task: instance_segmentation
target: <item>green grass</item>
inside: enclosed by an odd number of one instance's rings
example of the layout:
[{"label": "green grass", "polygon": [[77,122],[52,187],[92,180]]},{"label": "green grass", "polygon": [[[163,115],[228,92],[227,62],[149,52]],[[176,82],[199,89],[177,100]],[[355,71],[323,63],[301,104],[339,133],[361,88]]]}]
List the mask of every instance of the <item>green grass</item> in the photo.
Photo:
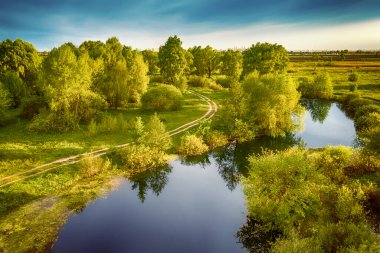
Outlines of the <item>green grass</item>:
[{"label": "green grass", "polygon": [[[38,165],[53,161],[57,159],[72,155],[113,146],[133,141],[132,134],[130,130],[107,133],[100,133],[90,137],[87,129],[87,125],[83,125],[76,131],[65,133],[38,133],[27,131],[27,121],[20,121],[0,129],[0,178],[32,168]],[[184,94],[184,101],[183,108],[178,111],[166,111],[157,113],[161,119],[165,124],[168,131],[201,117],[208,109],[206,102],[191,93]],[[126,121],[126,124],[132,128],[134,119],[138,116],[142,117],[146,123],[154,111],[146,111],[134,108],[124,110],[110,111],[107,113],[114,116],[121,114]]]}]

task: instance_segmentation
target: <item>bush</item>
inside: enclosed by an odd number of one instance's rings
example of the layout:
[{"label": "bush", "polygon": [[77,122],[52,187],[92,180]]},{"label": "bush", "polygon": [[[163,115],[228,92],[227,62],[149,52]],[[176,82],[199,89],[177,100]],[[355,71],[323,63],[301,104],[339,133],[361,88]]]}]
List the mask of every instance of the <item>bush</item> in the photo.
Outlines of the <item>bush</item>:
[{"label": "bush", "polygon": [[211,131],[207,136],[206,142],[210,149],[214,149],[215,148],[224,146],[228,144],[228,140],[226,134],[225,136],[222,132],[216,131]]},{"label": "bush", "polygon": [[178,153],[182,155],[187,155],[191,156],[195,155],[199,155],[208,151],[208,147],[207,146],[200,137],[198,137],[195,135],[186,135],[182,137],[181,136],[181,140],[180,145],[178,149]]},{"label": "bush", "polygon": [[79,172],[83,177],[88,178],[92,177],[99,174],[112,168],[112,164],[110,160],[108,159],[104,160],[100,157],[96,157],[92,155],[87,155],[84,159],[80,160],[78,164],[80,169],[79,168]]},{"label": "bush", "polygon": [[358,131],[362,131],[368,129],[373,128],[377,126],[380,126],[380,113],[376,112],[371,112],[373,113],[366,114],[359,117],[355,119],[355,125]]},{"label": "bush", "polygon": [[379,113],[380,115],[380,106],[379,106],[375,104],[368,104],[361,106],[356,109],[355,112],[355,118],[358,118],[364,115],[366,115],[370,113]]},{"label": "bush", "polygon": [[88,126],[88,134],[90,135],[94,135],[98,133],[109,133],[120,132],[124,132],[128,129],[128,125],[122,114],[120,114],[117,116],[105,115],[100,121],[98,124],[93,118],[90,122]]},{"label": "bush", "polygon": [[233,86],[232,85],[235,81],[229,78],[222,78],[220,77],[216,79],[215,82],[225,88],[229,88]]},{"label": "bush", "polygon": [[242,142],[250,141],[251,140],[255,137],[255,133],[254,132],[249,125],[241,120],[237,119],[236,119],[234,123],[234,128],[231,133],[231,138],[236,141],[241,143]]},{"label": "bush", "polygon": [[224,88],[222,86],[218,84],[213,81],[209,82],[209,85],[208,85],[210,89],[215,90],[220,90]]},{"label": "bush", "polygon": [[167,110],[179,110],[182,105],[182,94],[180,90],[172,85],[161,84],[157,86],[150,89],[143,95],[142,100],[142,105],[144,109],[152,109],[160,111]]},{"label": "bush", "polygon": [[359,77],[358,73],[354,72],[352,73],[350,73],[348,77],[348,81],[353,82],[357,82],[359,78]]},{"label": "bush", "polygon": [[314,79],[312,83],[308,78],[304,77],[298,79],[299,83],[299,87],[298,89],[301,93],[303,97],[312,98],[330,99],[333,95],[333,88],[332,83],[330,77],[327,73],[319,73]]},{"label": "bush", "polygon": [[166,163],[165,157],[165,153],[157,148],[151,148],[146,146],[142,144],[136,145],[130,145],[123,148],[118,152],[125,169],[132,173],[138,173],[143,171],[149,169],[162,165]]},{"label": "bush", "polygon": [[22,104],[22,108],[21,117],[25,119],[31,119],[38,114],[47,109],[48,105],[46,100],[45,99],[45,98],[38,96],[31,96],[31,97],[23,99]]},{"label": "bush", "polygon": [[192,86],[197,87],[209,88],[214,90],[218,90],[222,89],[222,86],[218,85],[215,81],[209,78],[197,76],[190,76],[189,81],[188,79],[188,84]]},{"label": "bush", "polygon": [[347,179],[344,172],[345,167],[350,165],[352,156],[352,152],[351,148],[343,146],[327,146],[320,152],[316,154],[316,157],[313,157],[312,161],[314,166],[321,171],[324,175],[328,176],[333,182],[340,183]]},{"label": "bush", "polygon": [[187,81],[186,77],[183,76],[181,77],[177,80],[175,81],[174,86],[178,88],[181,92],[185,92],[187,89]]},{"label": "bush", "polygon": [[355,84],[351,84],[349,87],[349,89],[352,93],[353,92],[357,91],[358,85],[356,82]]},{"label": "bush", "polygon": [[53,112],[49,113],[44,112],[39,114],[34,117],[32,121],[28,126],[28,130],[35,132],[67,132],[78,128],[79,126],[79,119],[74,116],[69,114],[70,115],[62,114],[64,115],[59,115]]}]

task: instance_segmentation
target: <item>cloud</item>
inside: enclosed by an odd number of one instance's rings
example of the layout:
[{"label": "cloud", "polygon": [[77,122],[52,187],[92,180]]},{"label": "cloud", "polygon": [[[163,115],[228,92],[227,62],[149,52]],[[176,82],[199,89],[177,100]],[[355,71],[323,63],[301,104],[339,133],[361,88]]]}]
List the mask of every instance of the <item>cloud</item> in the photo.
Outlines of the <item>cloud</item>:
[{"label": "cloud", "polygon": [[[111,36],[118,36],[122,41],[135,47],[157,47],[164,42],[169,35],[178,34],[183,38],[185,45],[196,44],[210,44],[221,48],[237,46],[246,46],[254,41],[271,41],[275,40],[291,48],[313,48],[330,47],[323,41],[323,37],[329,38],[332,48],[339,42],[353,47],[362,48],[372,47],[374,43],[378,42],[377,37],[372,34],[362,34],[363,38],[352,37],[348,31],[344,33],[338,31],[346,40],[341,39],[333,33],[322,35],[327,30],[323,27],[345,27],[347,23],[352,24],[361,24],[364,31],[371,25],[369,32],[374,32],[371,21],[380,19],[378,11],[378,0],[290,0],[286,1],[270,0],[180,0],[176,1],[168,0],[110,0],[106,1],[100,0],[85,1],[69,0],[64,1],[50,0],[2,0],[0,4],[0,40],[7,38],[21,38],[34,43],[38,49],[49,49],[68,41],[72,41],[78,44],[87,39],[97,39],[104,40]],[[301,41],[306,44],[300,45]]]}]

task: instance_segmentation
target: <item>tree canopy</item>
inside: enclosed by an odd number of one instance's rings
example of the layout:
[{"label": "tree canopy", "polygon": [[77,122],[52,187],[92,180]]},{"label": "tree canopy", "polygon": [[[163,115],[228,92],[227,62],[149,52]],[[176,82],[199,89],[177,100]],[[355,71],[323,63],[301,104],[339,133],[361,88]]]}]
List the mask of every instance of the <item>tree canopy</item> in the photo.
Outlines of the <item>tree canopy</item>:
[{"label": "tree canopy", "polygon": [[186,70],[188,67],[188,63],[186,51],[182,47],[182,43],[180,39],[176,36],[172,37],[172,36],[168,38],[164,46],[160,46],[158,54],[159,61],[159,65],[161,72],[161,74],[165,81],[168,83],[174,84],[176,82],[184,75]]},{"label": "tree canopy", "polygon": [[230,49],[229,49],[223,53],[222,60],[222,64],[221,73],[225,75],[229,78],[234,80],[238,80],[239,79],[242,72],[242,59],[243,57],[241,52]]},{"label": "tree canopy", "polygon": [[283,73],[286,69],[288,65],[289,59],[288,54],[285,48],[281,45],[266,43],[259,43],[259,42],[253,45],[248,49],[244,51],[243,56],[243,75],[245,76],[252,72],[256,70],[261,74],[274,73]]}]

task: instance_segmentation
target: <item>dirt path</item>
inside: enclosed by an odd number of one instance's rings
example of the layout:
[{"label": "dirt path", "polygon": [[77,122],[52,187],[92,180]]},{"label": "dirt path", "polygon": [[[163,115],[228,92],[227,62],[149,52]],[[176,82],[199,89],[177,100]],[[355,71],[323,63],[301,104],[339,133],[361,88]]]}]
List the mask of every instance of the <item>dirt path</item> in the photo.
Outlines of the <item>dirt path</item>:
[{"label": "dirt path", "polygon": [[[64,166],[77,163],[81,160],[88,155],[92,155],[96,157],[104,155],[108,152],[111,148],[105,148],[86,153],[84,153],[63,158],[54,161],[49,163],[43,164],[25,171],[8,176],[0,179],[0,188],[8,186],[15,183],[47,172],[54,169]],[[190,90],[188,91],[199,97],[208,103],[209,107],[208,111],[201,117],[195,120],[185,124],[170,131],[168,131],[169,135],[172,136],[183,132],[197,125],[201,122],[209,119],[213,117],[217,111],[218,107],[216,103],[207,97],[195,91]],[[113,148],[121,148],[126,146],[131,143],[125,143],[127,144],[122,144],[112,147]]]}]

